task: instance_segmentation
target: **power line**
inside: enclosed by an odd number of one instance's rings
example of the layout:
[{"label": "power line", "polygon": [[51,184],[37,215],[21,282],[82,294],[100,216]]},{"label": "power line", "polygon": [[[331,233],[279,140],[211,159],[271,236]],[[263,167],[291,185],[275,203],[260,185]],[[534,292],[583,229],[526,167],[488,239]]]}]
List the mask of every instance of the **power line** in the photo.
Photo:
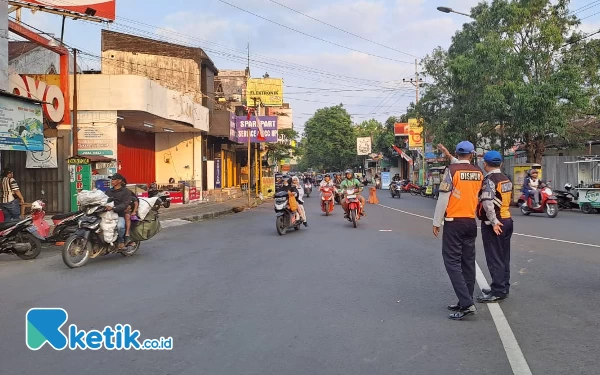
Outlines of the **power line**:
[{"label": "power line", "polygon": [[[575,14],[588,10],[597,6],[600,5],[600,0],[596,0],[576,9],[569,13],[571,14]],[[597,5],[594,5],[595,4]]]},{"label": "power line", "polygon": [[268,0],[274,3],[289,10],[304,16],[315,21],[333,28],[337,30],[369,42],[388,49],[407,55],[413,57],[420,58],[420,57],[394,48],[380,43],[366,38],[346,30],[336,26],[328,23],[299,11],[277,1],[273,0]]},{"label": "power line", "polygon": [[391,61],[403,63],[412,64],[412,62],[404,61],[395,59],[373,54],[358,50],[315,36],[294,28],[285,25],[252,12],[230,3],[224,0],[217,0],[230,6],[264,20],[298,33],[320,41],[342,48],[374,57]]}]

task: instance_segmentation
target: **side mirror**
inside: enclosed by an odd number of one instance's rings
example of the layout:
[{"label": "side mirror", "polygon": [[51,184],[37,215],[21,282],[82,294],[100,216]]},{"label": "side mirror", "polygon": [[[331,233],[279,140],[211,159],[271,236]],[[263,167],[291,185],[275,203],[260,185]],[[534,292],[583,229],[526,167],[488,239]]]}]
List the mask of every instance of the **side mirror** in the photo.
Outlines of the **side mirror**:
[{"label": "side mirror", "polygon": [[45,195],[45,191],[43,190],[41,190],[41,195]]}]

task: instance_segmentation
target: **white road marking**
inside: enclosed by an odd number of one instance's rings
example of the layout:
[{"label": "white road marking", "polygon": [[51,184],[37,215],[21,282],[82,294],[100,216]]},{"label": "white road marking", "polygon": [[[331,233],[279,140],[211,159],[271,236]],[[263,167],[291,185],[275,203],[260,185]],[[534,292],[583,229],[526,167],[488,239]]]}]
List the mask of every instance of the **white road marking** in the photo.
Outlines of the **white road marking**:
[{"label": "white road marking", "polygon": [[[497,303],[491,303],[487,305],[504,348],[506,354],[514,375],[531,375],[532,373],[515,336],[499,304]],[[479,266],[476,262],[476,278],[480,289],[488,289],[489,285]],[[413,216],[429,220],[433,220],[432,218],[397,209],[379,204],[379,206]]]},{"label": "white road marking", "polygon": [[[581,246],[600,248],[600,245],[595,244],[583,243],[565,240],[544,237],[531,235],[527,234],[517,233],[513,233],[514,236],[518,236],[531,238],[549,241],[564,243]],[[379,206],[409,215],[429,220],[433,220],[433,218],[428,217],[421,215],[405,211],[379,204]]]},{"label": "white road marking", "polygon": [[392,230],[379,230],[379,232],[392,232]]}]

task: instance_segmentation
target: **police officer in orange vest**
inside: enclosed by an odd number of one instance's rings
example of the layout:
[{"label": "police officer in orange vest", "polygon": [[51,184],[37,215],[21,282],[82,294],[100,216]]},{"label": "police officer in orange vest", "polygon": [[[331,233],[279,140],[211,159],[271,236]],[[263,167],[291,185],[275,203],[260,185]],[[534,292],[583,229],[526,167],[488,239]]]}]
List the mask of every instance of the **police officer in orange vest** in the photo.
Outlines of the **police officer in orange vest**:
[{"label": "police officer in orange vest", "polygon": [[483,177],[482,171],[471,163],[474,151],[474,146],[471,142],[463,141],[456,146],[456,155],[458,159],[445,170],[439,189],[439,196],[435,211],[433,222],[433,235],[438,237],[441,226],[444,221],[442,253],[445,266],[458,300],[457,304],[449,305],[448,309],[454,312],[448,318],[455,320],[459,320],[477,311],[473,301],[473,296],[476,277],[475,242],[477,235],[476,210]]},{"label": "police officer in orange vest", "polygon": [[478,217],[482,222],[481,231],[486,259],[492,280],[491,289],[482,289],[483,295],[478,297],[477,301],[481,303],[497,302],[506,298],[509,292],[510,266],[510,244],[513,231],[513,221],[511,217],[510,208],[513,186],[509,178],[501,172],[502,156],[498,151],[489,151],[484,156],[484,169],[486,173],[480,194],[477,212]]}]

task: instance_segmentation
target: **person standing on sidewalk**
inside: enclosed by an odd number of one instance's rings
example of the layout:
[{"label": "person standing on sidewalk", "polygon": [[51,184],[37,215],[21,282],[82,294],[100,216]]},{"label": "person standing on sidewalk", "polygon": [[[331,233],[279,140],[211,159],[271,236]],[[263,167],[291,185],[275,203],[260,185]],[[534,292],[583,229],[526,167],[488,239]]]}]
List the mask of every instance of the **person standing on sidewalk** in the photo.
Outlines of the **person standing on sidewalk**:
[{"label": "person standing on sidewalk", "polygon": [[483,175],[480,169],[470,163],[474,152],[474,145],[470,142],[464,141],[457,144],[456,151],[458,162],[446,167],[439,189],[439,196],[436,206],[433,222],[433,235],[438,237],[443,221],[445,221],[442,250],[444,264],[458,300],[457,304],[449,305],[448,309],[454,312],[448,318],[455,320],[459,320],[477,311],[473,301],[473,297],[476,275],[475,250],[475,242],[477,234],[476,212]]},{"label": "person standing on sidewalk", "polygon": [[511,217],[510,208],[513,186],[509,178],[501,172],[502,156],[498,151],[489,151],[484,156],[484,169],[486,173],[479,198],[480,202],[477,211],[478,217],[482,222],[481,231],[486,261],[492,280],[491,289],[482,289],[483,295],[478,297],[477,301],[481,303],[497,302],[506,298],[509,292],[510,266],[510,246],[513,229],[513,221]]},{"label": "person standing on sidewalk", "polygon": [[13,171],[7,168],[3,171],[2,178],[2,198],[1,207],[4,214],[4,220],[7,221],[20,219],[21,215],[21,209],[20,205],[24,204],[24,199],[19,187],[14,177]]}]

